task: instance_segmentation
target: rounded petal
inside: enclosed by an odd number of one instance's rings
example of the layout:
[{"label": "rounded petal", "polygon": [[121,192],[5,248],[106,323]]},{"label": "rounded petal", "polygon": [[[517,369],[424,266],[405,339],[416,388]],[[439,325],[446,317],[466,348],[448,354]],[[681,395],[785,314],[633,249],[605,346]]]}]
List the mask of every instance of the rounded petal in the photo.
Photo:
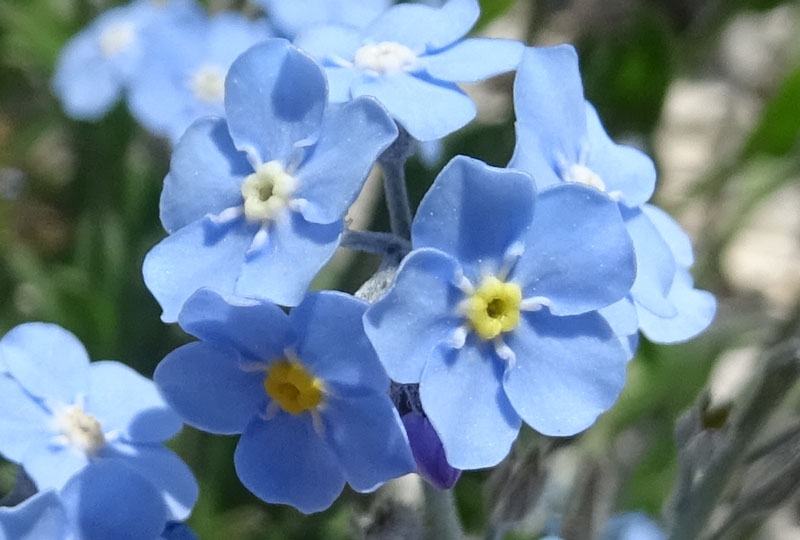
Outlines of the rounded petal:
[{"label": "rounded petal", "polygon": [[51,444],[30,445],[21,462],[22,466],[40,491],[51,489],[61,489],[69,480],[75,474],[86,466],[90,462],[85,454],[68,447]]},{"label": "rounded petal", "polygon": [[283,306],[294,306],[300,302],[314,277],[332,256],[338,246],[343,227],[342,220],[323,225],[306,222],[299,214],[292,212],[290,217],[276,221],[269,229],[267,242],[254,255],[246,257],[234,290],[237,295],[265,298]]},{"label": "rounded petal", "polygon": [[369,391],[356,396],[329,399],[321,413],[324,427],[324,436],[337,456],[346,480],[356,491],[363,492],[371,491],[390,479],[413,472],[416,468],[407,437],[397,412],[388,396],[384,393],[378,393]]},{"label": "rounded petal", "polygon": [[525,249],[512,273],[512,278],[521,284],[525,297],[545,297],[550,303],[549,309],[556,315],[572,315],[605,307],[623,298],[630,289],[635,277],[635,266],[633,249],[616,203],[595,189],[574,184],[561,184],[544,190],[538,195],[532,223],[523,242]]},{"label": "rounded petal", "polygon": [[48,428],[52,416],[28,394],[24,391],[17,381],[8,376],[0,374],[0,455],[13,462],[20,462],[30,446],[39,445],[46,445],[52,433]]},{"label": "rounded petal", "polygon": [[161,540],[198,540],[198,538],[188,526],[180,522],[168,522],[162,534],[159,538]]},{"label": "rounded petal", "polygon": [[365,26],[391,5],[391,0],[306,0],[302,2],[295,0],[257,0],[266,10],[274,24],[287,36],[291,37],[306,28],[323,23],[338,23],[358,27]]},{"label": "rounded petal", "polygon": [[269,421],[258,417],[253,419],[241,437],[235,452],[234,461],[237,475],[246,488],[266,502],[292,505],[303,513],[317,512],[328,508],[342,491],[345,481],[337,457],[325,440],[315,432],[309,415],[293,416],[287,413],[279,413]]},{"label": "rounded petal", "polygon": [[547,138],[547,134],[542,132],[535,126],[529,125],[518,120],[515,124],[516,136],[516,142],[514,152],[510,161],[508,167],[526,172],[532,176],[538,189],[543,189],[552,185],[562,184],[563,179],[559,176],[560,172],[551,155],[546,154],[547,143],[541,140]]},{"label": "rounded petal", "polygon": [[319,140],[296,173],[299,185],[293,196],[304,201],[300,212],[306,220],[313,223],[330,223],[341,219],[358,195],[379,155],[394,141],[398,133],[397,126],[376,99],[363,97],[339,106],[329,107],[321,131]]},{"label": "rounded petal", "polygon": [[253,47],[238,57],[229,70],[225,86],[225,109],[232,138],[237,148],[248,153],[251,158],[265,162],[278,159],[286,166],[297,143],[305,144],[316,139],[322,120],[327,100],[327,86],[322,68],[308,56],[282,39],[271,39]]},{"label": "rounded petal", "polygon": [[608,322],[614,334],[620,337],[629,336],[638,332],[639,326],[636,306],[629,294],[621,300],[599,310],[600,315]]},{"label": "rounded petal", "polygon": [[332,103],[340,103],[350,101],[352,96],[351,89],[355,81],[362,76],[360,71],[347,67],[329,67],[325,68],[329,89],[329,101]]},{"label": "rounded petal", "polygon": [[507,399],[501,383],[503,368],[500,360],[496,358],[490,348],[470,340],[459,350],[441,347],[435,349],[424,369],[420,383],[420,396],[423,408],[440,438],[448,461],[452,466],[461,469],[474,469],[494,466],[505,458],[518,434],[522,422]]},{"label": "rounded petal", "polygon": [[678,266],[688,268],[694,264],[694,257],[691,239],[688,235],[674,219],[667,213],[663,210],[653,205],[646,204],[641,207],[642,212],[648,217],[669,247],[673,255]]},{"label": "rounded petal", "polygon": [[519,64],[524,50],[524,43],[512,40],[484,38],[474,38],[460,41],[447,48],[424,57],[426,71],[432,78],[453,82],[478,82],[502,73],[515,70]]},{"label": "rounded petal", "polygon": [[302,303],[291,311],[290,318],[292,326],[299,337],[296,352],[301,360],[310,367],[315,374],[323,379],[361,391],[388,392],[389,380],[364,331],[362,319],[368,303],[347,294],[333,291],[324,291],[306,296]]},{"label": "rounded petal", "polygon": [[680,269],[676,274],[668,299],[677,309],[677,314],[673,317],[660,317],[642,307],[638,310],[641,330],[652,341],[658,343],[674,343],[686,341],[696,336],[705,330],[712,322],[716,312],[717,301],[711,293],[694,288],[691,276],[687,270]]},{"label": "rounded petal", "polygon": [[242,433],[251,418],[265,410],[266,396],[263,385],[264,373],[244,372],[240,366],[241,356],[230,346],[209,342],[194,342],[183,346],[171,352],[160,362],[154,374],[154,380],[167,401],[186,422],[205,431],[221,434]]},{"label": "rounded petal", "polygon": [[610,408],[616,400],[625,383],[627,358],[617,338],[611,331],[607,323],[596,313],[567,317],[557,317],[543,311],[525,314],[520,325],[505,340],[516,356],[516,361],[506,372],[504,383],[505,391],[514,408],[527,424],[544,435],[553,436],[573,435],[591,426],[598,416]]},{"label": "rounded petal", "polygon": [[365,331],[390,377],[400,383],[419,383],[426,362],[435,347],[452,336],[461,323],[455,312],[456,305],[463,297],[464,293],[453,284],[460,270],[455,260],[440,252],[430,249],[422,249],[414,251],[405,258],[398,270],[394,283],[387,293],[367,310],[363,319]]},{"label": "rounded petal", "polygon": [[37,494],[16,506],[9,508],[0,507],[0,540],[68,540],[72,537],[70,524],[66,512],[59,496],[55,491],[45,491]]},{"label": "rounded petal", "polygon": [[461,471],[451,466],[447,461],[441,441],[435,431],[428,418],[422,414],[412,412],[402,416],[402,420],[407,433],[414,458],[417,464],[419,474],[439,489],[450,489],[456,484],[461,475]]},{"label": "rounded petal", "polygon": [[88,375],[89,357],[82,343],[71,333],[55,324],[34,322],[22,324],[9,331],[0,341],[0,356],[3,360],[10,375],[17,380],[26,391],[36,397],[55,401],[62,404],[72,404],[79,394],[85,394],[88,387]]},{"label": "rounded petal", "polygon": [[287,345],[296,341],[295,336],[285,312],[273,303],[260,300],[221,295],[209,289],[201,289],[191,296],[184,306],[179,316],[179,324],[183,330],[203,341],[230,346],[244,355],[249,361],[265,361],[276,356],[280,356]]},{"label": "rounded petal", "polygon": [[[432,79],[423,73],[412,74],[400,72],[379,77],[362,77],[355,81],[351,90],[353,97],[368,95],[376,97],[400,124],[417,140],[428,141],[441,138],[459,129],[468,123],[475,117],[476,111],[475,106],[469,97],[454,84]],[[397,7],[410,6],[409,3]]]},{"label": "rounded petal", "polygon": [[160,218],[165,229],[171,233],[209,214],[216,214],[229,207],[241,205],[243,201],[240,189],[245,177],[253,171],[244,154],[235,149],[223,119],[204,118],[191,125],[173,150],[169,173],[165,179],[160,201]]},{"label": "rounded petal", "polygon": [[[363,45],[363,38],[357,28],[348,26],[329,24],[319,24],[321,25],[310,26],[293,40],[295,45],[317,59],[325,65],[332,64],[336,65],[344,61],[349,62],[353,60],[357,49]],[[290,0],[295,3],[295,0]]]},{"label": "rounded petal", "polygon": [[478,160],[463,156],[457,156],[442,170],[421,202],[412,227],[412,242],[415,248],[425,247],[438,249],[457,259],[464,269],[464,275],[473,280],[478,280],[486,270],[493,274],[499,271],[509,248],[524,237],[534,214],[534,183],[530,176],[521,172],[492,167]]}]

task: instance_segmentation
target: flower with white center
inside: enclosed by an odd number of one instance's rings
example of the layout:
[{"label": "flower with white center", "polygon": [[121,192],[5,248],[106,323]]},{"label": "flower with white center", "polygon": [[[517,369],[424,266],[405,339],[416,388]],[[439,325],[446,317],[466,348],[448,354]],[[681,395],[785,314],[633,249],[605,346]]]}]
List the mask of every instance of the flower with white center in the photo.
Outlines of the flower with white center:
[{"label": "flower with white center", "polygon": [[202,102],[211,103],[222,103],[224,99],[224,81],[226,72],[220,65],[208,64],[201,66],[195,71],[190,80],[190,87],[195,97]]},{"label": "flower with white center", "polygon": [[374,71],[378,74],[384,74],[402,71],[413,71],[417,66],[417,55],[410,49],[404,45],[396,42],[381,42],[376,44],[367,44],[358,49],[355,53],[354,64],[356,68],[361,69]]},{"label": "flower with white center", "polygon": [[136,39],[137,35],[135,22],[129,21],[122,21],[110,25],[101,31],[98,40],[101,51],[104,56],[109,57],[113,56],[123,51],[132,45]]}]

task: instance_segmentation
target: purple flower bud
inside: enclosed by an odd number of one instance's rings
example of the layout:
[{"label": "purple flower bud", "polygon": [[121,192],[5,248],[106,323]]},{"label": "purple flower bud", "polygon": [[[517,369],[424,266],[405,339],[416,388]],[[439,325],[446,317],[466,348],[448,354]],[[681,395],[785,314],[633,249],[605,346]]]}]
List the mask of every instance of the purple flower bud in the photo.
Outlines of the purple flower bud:
[{"label": "purple flower bud", "polygon": [[460,477],[462,471],[451,466],[447,461],[441,441],[427,417],[417,412],[410,412],[402,417],[409,439],[413,456],[417,464],[419,474],[438,489],[449,489],[453,487]]}]

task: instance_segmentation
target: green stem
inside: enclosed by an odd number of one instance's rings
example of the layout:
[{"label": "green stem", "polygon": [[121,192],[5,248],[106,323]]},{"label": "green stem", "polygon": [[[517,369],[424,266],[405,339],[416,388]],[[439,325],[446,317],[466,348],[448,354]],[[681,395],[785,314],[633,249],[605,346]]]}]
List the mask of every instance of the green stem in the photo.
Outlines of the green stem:
[{"label": "green stem", "polygon": [[424,518],[424,540],[461,540],[465,538],[457,512],[452,490],[438,490],[426,482],[423,482],[425,499]]}]

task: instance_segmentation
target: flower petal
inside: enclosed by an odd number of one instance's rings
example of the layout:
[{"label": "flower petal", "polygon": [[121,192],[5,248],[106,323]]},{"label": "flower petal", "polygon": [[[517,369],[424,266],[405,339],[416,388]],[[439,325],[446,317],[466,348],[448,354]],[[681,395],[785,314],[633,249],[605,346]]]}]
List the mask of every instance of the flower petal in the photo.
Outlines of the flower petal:
[{"label": "flower petal", "polygon": [[547,134],[539,131],[537,127],[517,120],[515,124],[516,136],[516,142],[514,152],[510,161],[508,167],[526,172],[532,176],[538,189],[541,190],[552,185],[558,185],[564,181],[560,175],[557,165],[551,156],[545,153],[545,148],[550,144],[542,141],[547,138]]},{"label": "flower petal", "polygon": [[58,446],[54,444],[39,444],[29,446],[21,462],[26,472],[34,482],[40,491],[51,489],[61,489],[75,474],[86,466],[90,462],[85,454],[65,446]]},{"label": "flower petal", "polygon": [[418,467],[418,473],[439,489],[449,489],[453,487],[461,476],[461,471],[451,466],[447,461],[441,441],[427,417],[421,413],[413,412],[403,415],[402,420],[408,436],[413,455]]},{"label": "flower petal", "polygon": [[[357,28],[353,27],[333,24],[321,24],[306,27],[308,28],[300,33],[294,41],[295,45],[317,59],[327,67],[331,64],[336,65],[346,62],[352,62],[358,49],[363,43],[363,38]],[[302,6],[305,11],[307,6]]]},{"label": "flower petal", "polygon": [[524,43],[512,40],[484,38],[474,38],[460,41],[447,48],[423,57],[427,73],[433,78],[453,82],[478,82],[499,74],[515,70],[520,63],[524,49]]},{"label": "flower petal", "polygon": [[238,477],[249,490],[266,502],[292,505],[304,513],[318,512],[329,507],[342,491],[345,481],[336,456],[325,440],[315,432],[309,415],[293,416],[287,413],[279,413],[273,419],[265,420],[258,417],[253,419],[239,440],[234,457],[234,461]]},{"label": "flower petal", "polygon": [[506,372],[504,386],[507,396],[517,413],[534,429],[547,436],[566,436],[575,434],[592,425],[598,416],[610,408],[616,400],[625,383],[627,358],[617,339],[605,321],[596,313],[567,317],[554,316],[544,311],[526,314],[518,327],[505,340],[516,355],[516,362]]},{"label": "flower petal", "polygon": [[599,310],[600,315],[608,322],[614,334],[620,337],[630,336],[637,333],[639,328],[638,323],[637,309],[630,295],[617,302]]},{"label": "flower petal", "polygon": [[694,288],[692,278],[687,269],[678,269],[668,299],[677,308],[677,314],[673,317],[660,317],[642,307],[638,310],[641,330],[650,340],[657,343],[674,343],[686,341],[696,336],[705,330],[712,322],[716,312],[717,301],[711,293]]},{"label": "flower petal", "polygon": [[337,23],[359,27],[364,27],[387,8],[391,4],[390,0],[306,0],[302,2],[295,0],[256,0],[259,4],[263,5],[275,25],[287,36],[291,37],[306,28],[323,23]]},{"label": "flower petal", "polygon": [[59,496],[55,491],[45,491],[37,494],[16,506],[9,508],[0,507],[0,540],[70,540],[72,536],[66,512]]},{"label": "flower petal", "polygon": [[13,462],[20,462],[30,446],[37,445],[46,445],[52,433],[47,429],[52,416],[28,394],[24,391],[17,381],[9,376],[0,374],[0,455]]},{"label": "flower petal", "polygon": [[671,216],[661,209],[653,205],[645,204],[641,208],[644,214],[648,217],[670,249],[678,266],[688,268],[694,264],[694,256],[691,240],[688,235],[681,227]]}]

